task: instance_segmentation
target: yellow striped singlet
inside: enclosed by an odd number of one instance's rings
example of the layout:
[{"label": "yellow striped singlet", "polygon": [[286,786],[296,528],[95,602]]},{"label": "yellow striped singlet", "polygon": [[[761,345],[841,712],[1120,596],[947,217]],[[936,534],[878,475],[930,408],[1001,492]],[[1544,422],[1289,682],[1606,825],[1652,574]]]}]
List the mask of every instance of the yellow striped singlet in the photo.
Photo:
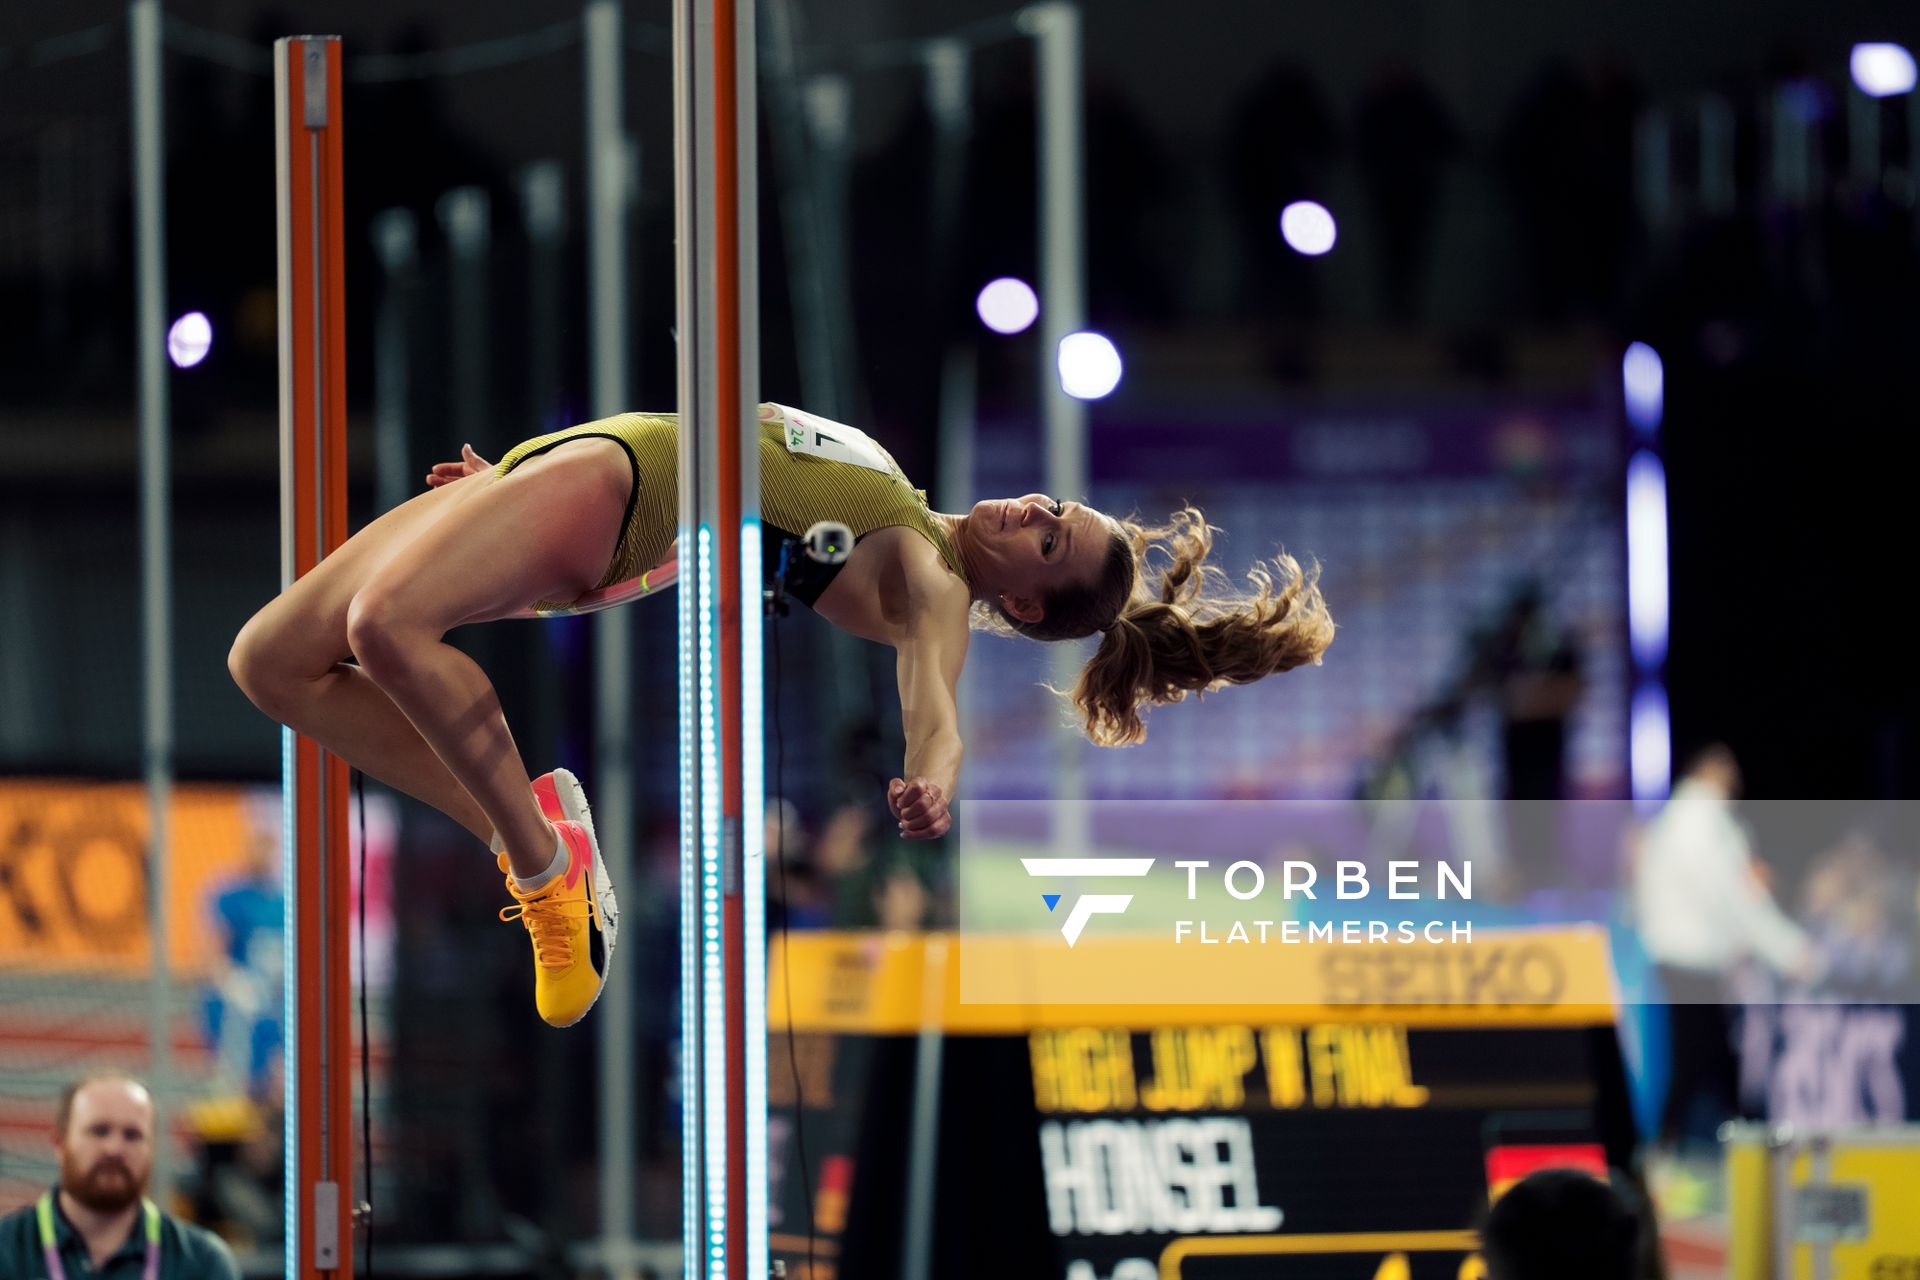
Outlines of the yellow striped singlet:
[{"label": "yellow striped singlet", "polygon": [[[914,488],[888,453],[889,475],[857,464],[788,452],[778,408],[764,404],[759,408],[761,516],[770,538],[766,574],[771,575],[777,562],[777,536],[802,534],[816,521],[833,520],[849,525],[856,540],[875,529],[902,525],[916,530],[932,544],[950,570],[965,581],[964,569],[957,552],[931,517],[925,491]],[[662,562],[677,534],[677,414],[668,413],[626,413],[529,439],[513,447],[494,468],[503,477],[521,462],[573,439],[606,437],[624,445],[633,463],[635,482],[615,554],[597,589],[634,578]],[[814,574],[808,586],[789,585],[810,606],[834,575]]]}]

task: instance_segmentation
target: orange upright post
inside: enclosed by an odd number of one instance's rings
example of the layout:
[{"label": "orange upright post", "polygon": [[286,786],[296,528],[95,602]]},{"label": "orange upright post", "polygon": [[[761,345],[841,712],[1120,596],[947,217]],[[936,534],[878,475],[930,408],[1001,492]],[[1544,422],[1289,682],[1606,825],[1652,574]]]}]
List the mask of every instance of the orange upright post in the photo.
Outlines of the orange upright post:
[{"label": "orange upright post", "polygon": [[[292,37],[275,41],[278,206],[280,417],[283,586],[310,570],[346,539],[346,493],[341,86],[341,46],[337,37]],[[348,768],[314,742],[285,729],[283,740],[287,909],[286,1027],[286,1276],[351,1276],[352,1171],[349,1012]]]}]

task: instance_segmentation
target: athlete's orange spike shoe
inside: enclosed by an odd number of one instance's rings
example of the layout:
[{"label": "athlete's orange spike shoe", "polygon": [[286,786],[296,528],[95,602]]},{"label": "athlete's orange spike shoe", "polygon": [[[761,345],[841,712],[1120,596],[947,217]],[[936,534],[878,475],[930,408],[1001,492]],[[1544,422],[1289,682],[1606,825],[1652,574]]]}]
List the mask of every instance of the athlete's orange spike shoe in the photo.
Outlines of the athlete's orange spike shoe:
[{"label": "athlete's orange spike shoe", "polygon": [[585,831],[594,853],[597,925],[602,934],[604,952],[610,958],[617,940],[619,921],[619,911],[615,889],[607,875],[590,809],[581,785],[575,775],[563,768],[558,768],[533,780],[533,791],[545,816],[552,822],[568,821],[579,824]]},{"label": "athlete's orange spike shoe", "polygon": [[[511,873],[508,855],[502,851],[497,860],[515,904],[500,911],[502,921],[520,920],[529,933],[535,954],[535,991],[538,1013],[549,1025],[568,1026],[578,1022],[590,1010],[602,991],[615,936],[600,908],[603,899],[611,900],[611,887],[604,887],[604,872],[590,831],[579,823],[563,819],[553,824],[567,851],[568,866],[538,890],[523,893]],[[602,938],[602,953],[597,964],[592,951],[592,934],[598,929]]]}]

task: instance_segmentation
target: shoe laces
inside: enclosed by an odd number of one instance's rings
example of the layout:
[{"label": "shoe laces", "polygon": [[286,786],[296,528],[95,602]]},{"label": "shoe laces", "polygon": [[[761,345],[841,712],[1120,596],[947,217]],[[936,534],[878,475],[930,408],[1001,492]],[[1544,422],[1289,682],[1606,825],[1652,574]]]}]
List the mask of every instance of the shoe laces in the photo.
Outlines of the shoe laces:
[{"label": "shoe laces", "polygon": [[557,876],[553,883],[529,894],[521,891],[510,874],[506,885],[516,904],[499,910],[499,919],[505,923],[519,919],[532,937],[537,963],[546,969],[564,969],[573,963],[573,946],[571,936],[571,921],[590,919],[592,907],[584,898],[571,898],[562,895],[563,879]]}]

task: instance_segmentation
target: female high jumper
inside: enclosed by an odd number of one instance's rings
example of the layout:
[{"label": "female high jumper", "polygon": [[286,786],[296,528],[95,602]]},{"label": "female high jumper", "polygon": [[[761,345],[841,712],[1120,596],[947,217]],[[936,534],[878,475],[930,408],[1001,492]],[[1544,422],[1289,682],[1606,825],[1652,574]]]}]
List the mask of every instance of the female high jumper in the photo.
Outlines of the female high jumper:
[{"label": "female high jumper", "polygon": [[[265,606],[240,631],[228,659],[233,678],[260,709],[376,779],[446,813],[494,850],[513,902],[501,919],[519,919],[532,938],[537,1011],[551,1025],[575,1024],[598,998],[618,916],[579,783],[563,768],[531,779],[486,674],[443,637],[456,626],[510,617],[637,577],[671,556],[677,530],[677,417],[629,413],[528,440],[491,465],[465,445],[460,461],[435,465],[426,491],[376,519]],[[775,405],[760,405],[761,514],[770,539],[794,535],[825,519],[848,525],[857,543],[840,566],[804,562],[788,576],[787,589],[843,631],[896,648],[906,758],[886,797],[903,839],[929,840],[945,834],[962,756],[955,695],[972,627],[1048,641],[1101,636],[1068,696],[1088,738],[1100,746],[1127,746],[1145,739],[1143,708],[1317,662],[1335,634],[1313,570],[1284,554],[1250,572],[1251,594],[1233,594],[1208,558],[1212,532],[1196,509],[1182,509],[1162,528],[1110,517],[1080,502],[1036,493],[976,503],[964,516],[933,512],[885,450],[859,431]],[[593,929],[601,931],[601,963],[590,954]]]}]

